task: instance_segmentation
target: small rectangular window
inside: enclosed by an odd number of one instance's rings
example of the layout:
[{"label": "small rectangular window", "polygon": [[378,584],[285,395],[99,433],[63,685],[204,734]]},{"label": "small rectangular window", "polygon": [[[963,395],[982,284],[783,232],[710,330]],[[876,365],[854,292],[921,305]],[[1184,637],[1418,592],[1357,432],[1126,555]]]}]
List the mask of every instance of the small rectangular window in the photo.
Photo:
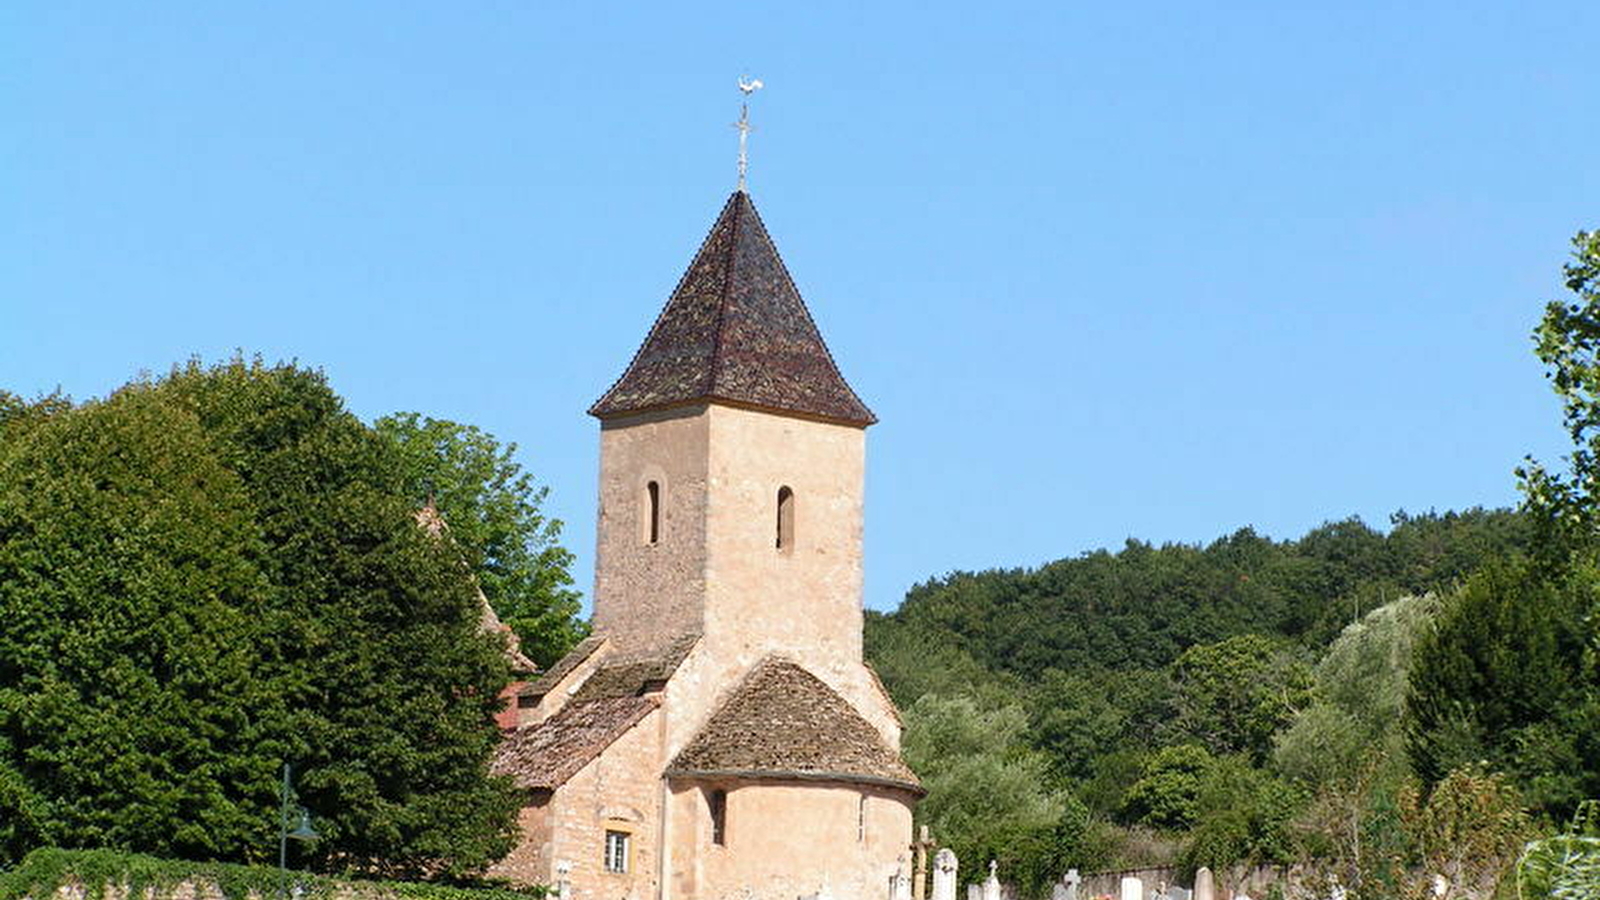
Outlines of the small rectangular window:
[{"label": "small rectangular window", "polygon": [[607,830],[605,833],[604,868],[606,872],[624,874],[628,872],[630,835],[626,832]]},{"label": "small rectangular window", "polygon": [[713,790],[708,799],[710,811],[712,828],[712,840],[715,845],[726,845],[726,807],[727,795],[725,790]]}]

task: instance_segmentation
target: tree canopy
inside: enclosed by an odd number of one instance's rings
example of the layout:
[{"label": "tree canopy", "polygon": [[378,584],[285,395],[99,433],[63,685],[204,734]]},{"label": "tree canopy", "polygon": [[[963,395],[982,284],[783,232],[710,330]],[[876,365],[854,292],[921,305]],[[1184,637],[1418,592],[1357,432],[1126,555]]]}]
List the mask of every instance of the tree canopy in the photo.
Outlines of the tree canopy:
[{"label": "tree canopy", "polygon": [[586,633],[579,615],[579,594],[571,588],[572,554],[558,542],[562,524],[540,512],[549,488],[535,486],[531,475],[514,462],[515,444],[503,445],[476,427],[410,413],[399,413],[377,419],[375,430],[396,444],[403,488],[419,502],[433,500],[496,613],[521,639],[521,650],[542,667],[559,660]]},{"label": "tree canopy", "polygon": [[416,527],[414,495],[396,444],[352,416],[318,372],[236,360],[210,368],[193,363],[79,406],[54,397],[30,404],[9,396],[0,401],[0,632],[0,866],[36,846],[107,847],[199,859],[258,860],[275,849],[279,767],[294,764],[299,795],[322,835],[307,861],[327,869],[435,875],[473,872],[509,850],[517,799],[507,782],[487,776],[487,759],[499,735],[492,721],[507,674],[502,639],[480,632],[481,603],[459,552]]}]

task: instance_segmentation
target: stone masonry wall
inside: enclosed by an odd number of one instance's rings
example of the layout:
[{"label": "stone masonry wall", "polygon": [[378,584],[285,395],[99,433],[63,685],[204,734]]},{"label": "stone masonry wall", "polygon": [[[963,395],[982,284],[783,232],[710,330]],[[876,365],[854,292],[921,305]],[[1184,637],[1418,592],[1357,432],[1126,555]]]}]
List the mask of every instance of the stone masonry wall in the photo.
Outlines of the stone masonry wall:
[{"label": "stone masonry wall", "polygon": [[[705,531],[709,424],[703,405],[626,417],[602,424],[601,441],[594,622],[595,630],[610,636],[617,651],[625,652],[662,646],[677,636],[700,631],[705,587],[706,536]],[[646,488],[652,480],[660,486],[660,528],[656,544],[647,542]]]}]

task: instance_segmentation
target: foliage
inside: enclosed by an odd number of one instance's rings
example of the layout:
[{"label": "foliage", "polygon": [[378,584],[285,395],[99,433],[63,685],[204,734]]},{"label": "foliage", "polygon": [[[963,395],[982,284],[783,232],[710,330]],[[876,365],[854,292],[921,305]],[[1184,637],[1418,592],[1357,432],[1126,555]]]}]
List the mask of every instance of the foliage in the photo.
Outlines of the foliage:
[{"label": "foliage", "polygon": [[587,632],[579,617],[579,595],[571,589],[572,554],[559,543],[562,523],[540,513],[549,488],[535,486],[532,478],[514,459],[516,444],[503,445],[476,427],[409,413],[399,413],[378,419],[373,427],[397,446],[402,488],[419,503],[432,498],[448,525],[452,539],[461,548],[496,614],[520,637],[522,651],[542,667],[555,663]]},{"label": "foliage", "polygon": [[1088,811],[1066,792],[1048,787],[1046,758],[1023,743],[1026,715],[1019,706],[986,709],[967,696],[949,698],[928,694],[905,711],[904,756],[928,792],[915,812],[941,845],[950,847],[969,866],[995,860],[1033,893],[1072,866],[1086,866],[1090,861],[1082,855]]},{"label": "foliage", "polygon": [[1314,669],[1314,702],[1295,717],[1289,727],[1275,735],[1273,760],[1277,770],[1305,785],[1329,784],[1350,778],[1375,751],[1381,756],[1401,750],[1401,732],[1393,727],[1404,711],[1405,694],[1414,645],[1433,621],[1441,602],[1433,595],[1421,597],[1405,597],[1375,609],[1359,621],[1345,628]]},{"label": "foliage", "polygon": [[1528,560],[1509,560],[1485,566],[1445,605],[1434,630],[1419,641],[1411,673],[1407,707],[1407,748],[1417,774],[1431,785],[1452,769],[1479,759],[1515,776],[1527,789],[1532,806],[1548,815],[1566,817],[1581,798],[1600,794],[1600,687],[1586,653],[1594,619],[1589,619],[1600,578],[1590,567],[1554,573]]},{"label": "foliage", "polygon": [[276,839],[278,774],[283,761],[294,763],[299,793],[322,836],[308,861],[323,868],[452,876],[476,871],[509,849],[517,800],[508,783],[486,776],[486,761],[499,735],[492,721],[507,674],[500,640],[480,633],[478,597],[458,555],[417,528],[391,443],[357,421],[315,371],[235,361],[211,368],[193,364],[79,407],[49,401],[19,412],[12,403],[0,424],[0,662],[0,851],[0,863],[41,845],[115,848],[202,859],[260,860],[271,853]]},{"label": "foliage", "polygon": [[1194,802],[1196,825],[1182,859],[1183,867],[1191,872],[1203,865],[1219,871],[1240,862],[1258,865],[1283,865],[1292,861],[1296,850],[1292,824],[1303,802],[1300,793],[1271,773],[1254,767],[1244,757],[1226,757],[1216,760],[1202,775]]},{"label": "foliage", "polygon": [[1574,447],[1568,458],[1569,474],[1551,473],[1531,459],[1517,473],[1523,484],[1525,501],[1542,531],[1541,547],[1555,558],[1572,549],[1592,546],[1599,532],[1600,516],[1600,231],[1575,234],[1571,261],[1563,267],[1565,286],[1573,296],[1570,300],[1550,302],[1535,333],[1536,354],[1547,368],[1546,375],[1562,402],[1564,424]]},{"label": "foliage", "polygon": [[[284,873],[276,867],[164,859],[144,855],[105,850],[69,850],[42,847],[29,853],[15,868],[0,872],[0,900],[11,900],[54,895],[57,888],[67,885],[81,885],[85,900],[105,900],[114,887],[121,896],[171,900],[187,895],[182,885],[214,885],[223,900],[276,897],[283,886]],[[414,882],[342,881],[296,871],[287,874],[306,900],[333,898],[344,900],[527,900],[551,894],[544,886],[518,890],[487,885],[463,886]]]},{"label": "foliage", "polygon": [[1516,866],[1517,896],[1531,900],[1586,900],[1600,896],[1600,801],[1589,800],[1581,804],[1571,823],[1563,833],[1530,842],[1525,846]]},{"label": "foliage", "polygon": [[1069,673],[1054,668],[1046,670],[1026,694],[1030,720],[1030,741],[1051,755],[1057,775],[1078,779],[1091,779],[1106,767],[1099,765],[1109,747],[1140,751],[1154,748],[1169,712],[1172,690],[1167,674],[1157,671],[1095,669]]},{"label": "foliage", "polygon": [[1184,744],[1164,748],[1155,753],[1145,764],[1138,780],[1129,790],[1125,800],[1125,813],[1134,820],[1158,828],[1186,828],[1194,823],[1202,781],[1213,763],[1213,758],[1206,748],[1197,744]]},{"label": "foliage", "polygon": [[1171,666],[1175,683],[1176,726],[1184,734],[1204,742],[1213,752],[1224,754],[1238,752],[1248,754],[1258,762],[1266,758],[1274,732],[1311,701],[1310,667],[1296,654],[1259,635],[1248,634],[1188,649]]},{"label": "foliage", "polygon": [[1524,841],[1530,836],[1531,824],[1516,788],[1505,776],[1485,770],[1481,765],[1470,764],[1453,770],[1433,788],[1425,803],[1418,803],[1414,792],[1402,795],[1402,816],[1423,874],[1442,875],[1457,892],[1463,889],[1478,891],[1492,888],[1516,857]]}]

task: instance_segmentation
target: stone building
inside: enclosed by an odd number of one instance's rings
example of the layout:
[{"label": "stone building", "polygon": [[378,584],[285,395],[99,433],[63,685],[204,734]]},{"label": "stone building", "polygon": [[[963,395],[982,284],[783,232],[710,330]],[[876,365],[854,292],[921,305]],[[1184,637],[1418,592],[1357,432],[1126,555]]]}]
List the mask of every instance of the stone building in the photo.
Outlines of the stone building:
[{"label": "stone building", "polygon": [[825,888],[837,897],[883,897],[912,840],[912,808],[924,791],[899,755],[900,722],[893,704],[862,656],[861,547],[865,429],[876,419],[844,381],[746,192],[734,193],[624,374],[589,411],[601,421],[598,547],[592,636],[519,693],[518,726],[501,747],[494,766],[528,792],[520,844],[493,873],[526,883],[568,883],[574,897],[703,900],[732,897],[793,899]]}]

